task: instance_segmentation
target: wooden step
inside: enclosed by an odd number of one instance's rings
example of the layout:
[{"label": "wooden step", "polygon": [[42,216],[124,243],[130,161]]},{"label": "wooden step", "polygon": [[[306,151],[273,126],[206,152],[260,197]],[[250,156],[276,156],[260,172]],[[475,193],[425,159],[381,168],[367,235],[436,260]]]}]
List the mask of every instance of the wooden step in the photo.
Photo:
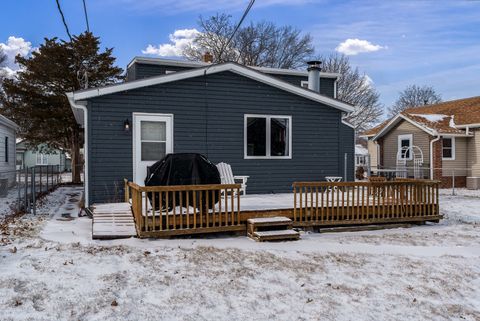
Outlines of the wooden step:
[{"label": "wooden step", "polygon": [[93,210],[92,231],[92,239],[109,239],[122,238],[136,236],[136,230],[130,203],[109,203],[107,204],[100,204],[92,206]]},{"label": "wooden step", "polygon": [[292,220],[286,217],[276,216],[278,217],[267,217],[251,218],[247,220],[247,234],[253,238],[254,232],[262,232],[272,230],[288,230],[292,228]]},{"label": "wooden step", "polygon": [[288,230],[278,230],[262,231],[258,231],[252,232],[254,233],[248,236],[251,237],[251,238],[261,242],[264,241],[270,241],[293,240],[298,240],[300,236],[300,233],[291,229],[286,229]]}]

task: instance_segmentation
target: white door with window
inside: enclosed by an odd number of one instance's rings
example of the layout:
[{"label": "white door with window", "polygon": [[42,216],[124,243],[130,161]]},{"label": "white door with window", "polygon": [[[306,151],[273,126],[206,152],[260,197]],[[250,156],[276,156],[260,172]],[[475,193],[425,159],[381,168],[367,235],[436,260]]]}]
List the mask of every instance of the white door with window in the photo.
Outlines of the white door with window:
[{"label": "white door with window", "polygon": [[143,185],[147,174],[147,167],[152,165],[156,162],[160,160],[168,154],[173,152],[173,115],[153,114],[137,114],[133,113],[133,170],[135,184]]}]

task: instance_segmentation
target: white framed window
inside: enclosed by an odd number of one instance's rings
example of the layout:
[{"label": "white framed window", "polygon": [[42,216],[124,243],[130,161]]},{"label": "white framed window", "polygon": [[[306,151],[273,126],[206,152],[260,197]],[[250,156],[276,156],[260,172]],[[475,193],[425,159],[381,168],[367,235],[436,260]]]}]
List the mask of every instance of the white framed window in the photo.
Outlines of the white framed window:
[{"label": "white framed window", "polygon": [[41,153],[37,152],[36,155],[36,165],[48,165],[48,155],[46,154]]},{"label": "white framed window", "polygon": [[308,81],[302,80],[301,83],[301,87],[309,89],[308,88]]},{"label": "white framed window", "polygon": [[455,160],[455,138],[453,137],[443,137],[442,140],[442,160]]},{"label": "white framed window", "polygon": [[413,135],[411,134],[405,134],[403,135],[399,135],[398,138],[398,147],[397,151],[398,159],[412,160],[412,156],[411,149],[406,149],[412,147],[413,143]]},{"label": "white framed window", "polygon": [[292,117],[280,115],[266,115],[246,114],[244,118],[244,159],[292,159]]}]

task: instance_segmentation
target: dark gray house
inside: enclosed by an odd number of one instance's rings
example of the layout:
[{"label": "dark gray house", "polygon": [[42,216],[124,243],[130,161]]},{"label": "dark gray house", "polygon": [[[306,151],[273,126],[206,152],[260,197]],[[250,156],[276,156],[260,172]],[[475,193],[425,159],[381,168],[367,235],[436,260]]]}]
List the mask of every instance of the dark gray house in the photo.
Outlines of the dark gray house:
[{"label": "dark gray house", "polygon": [[204,154],[214,163],[225,162],[231,164],[235,175],[249,175],[248,193],[266,193],[289,192],[293,181],[324,180],[326,176],[341,176],[352,181],[354,168],[354,129],[341,119],[354,109],[351,105],[336,99],[336,82],[338,75],[320,72],[319,64],[312,64],[307,71],[242,66],[235,63],[214,64],[150,58],[135,58],[127,67],[127,81],[114,85],[67,93],[75,118],[85,128],[86,192],[86,204],[114,201],[122,194],[122,178],[128,178],[142,185],[146,175],[146,168],[170,152],[194,152]]}]

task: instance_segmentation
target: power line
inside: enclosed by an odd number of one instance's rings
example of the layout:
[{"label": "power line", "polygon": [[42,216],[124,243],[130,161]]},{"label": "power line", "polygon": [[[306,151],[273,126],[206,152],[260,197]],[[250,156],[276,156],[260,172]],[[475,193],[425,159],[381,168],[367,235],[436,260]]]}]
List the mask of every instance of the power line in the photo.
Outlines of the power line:
[{"label": "power line", "polygon": [[87,1],[83,0],[84,13],[86,22],[87,32],[90,32],[89,25],[87,10],[86,6],[86,2]]},{"label": "power line", "polygon": [[69,31],[64,15],[60,5],[59,0],[56,0],[57,7],[62,19],[62,21],[66,30],[66,32],[70,40],[71,41],[72,41],[72,37]]},{"label": "power line", "polygon": [[219,59],[220,60],[224,50],[229,44],[238,30],[241,25],[248,14],[250,10],[255,2],[255,0],[251,0],[248,5],[243,14],[240,20],[236,26],[234,30],[230,36],[228,40],[222,48],[218,57]]}]

